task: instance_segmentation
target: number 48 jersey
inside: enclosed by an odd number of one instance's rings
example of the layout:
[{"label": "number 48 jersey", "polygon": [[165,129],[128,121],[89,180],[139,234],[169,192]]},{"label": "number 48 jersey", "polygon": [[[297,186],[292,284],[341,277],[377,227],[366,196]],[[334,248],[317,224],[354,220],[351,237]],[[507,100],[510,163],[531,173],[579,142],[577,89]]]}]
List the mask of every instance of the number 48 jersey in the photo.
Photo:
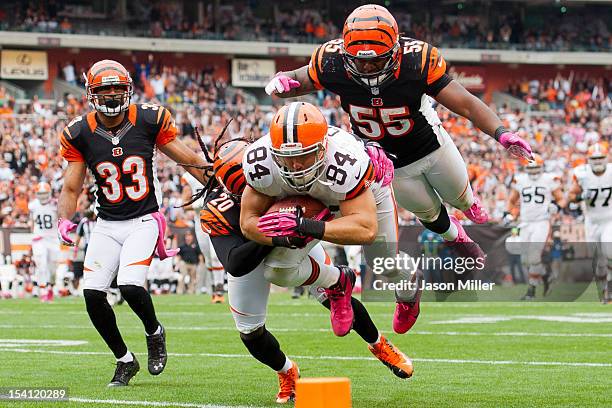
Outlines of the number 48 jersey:
[{"label": "number 48 jersey", "polygon": [[549,207],[553,199],[552,192],[559,188],[559,180],[556,175],[549,173],[542,173],[534,179],[525,173],[520,173],[515,176],[513,188],[519,192],[521,197],[520,206],[520,222],[527,222],[542,221],[550,219]]},{"label": "number 48 jersey", "polygon": [[30,218],[33,220],[33,234],[37,237],[57,239],[57,208],[56,204],[49,202],[45,204],[42,203],[37,199],[29,203]]},{"label": "number 48 jersey", "polygon": [[269,135],[264,136],[250,146],[245,153],[243,159],[243,167],[247,183],[257,191],[268,196],[282,198],[293,195],[307,195],[317,199],[329,207],[337,207],[340,201],[351,199],[359,195],[368,188],[372,188],[377,204],[384,198],[385,192],[375,180],[373,166],[364,148],[363,143],[352,135],[338,128],[329,126],[327,136],[327,147],[325,153],[325,164],[321,178],[311,186],[310,190],[305,192],[299,192],[289,185],[281,176],[278,168],[271,155],[271,140]]},{"label": "number 48 jersey", "polygon": [[168,143],[176,138],[177,131],[170,113],[167,109],[156,105],[146,104],[139,105],[131,104],[124,119],[115,132],[110,131],[97,121],[95,112],[76,117],[60,134],[61,147],[60,152],[67,161],[76,161],[85,162],[94,175],[97,188],[95,208],[99,217],[106,220],[127,220],[158,211],[162,196],[156,172],[156,159],[157,147]]}]

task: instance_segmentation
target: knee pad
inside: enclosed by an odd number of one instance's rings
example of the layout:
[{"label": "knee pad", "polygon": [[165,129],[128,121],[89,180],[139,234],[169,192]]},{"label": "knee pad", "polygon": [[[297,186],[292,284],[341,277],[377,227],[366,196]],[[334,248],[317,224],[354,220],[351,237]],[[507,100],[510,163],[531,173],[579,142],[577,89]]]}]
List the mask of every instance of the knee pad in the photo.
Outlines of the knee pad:
[{"label": "knee pad", "polygon": [[264,270],[264,276],[267,281],[281,287],[292,287],[299,286],[304,282],[296,282],[296,278],[298,277],[298,268],[284,268],[278,267],[266,266]]},{"label": "knee pad", "polygon": [[261,325],[263,326],[258,327],[254,330],[250,332],[240,332],[240,337],[242,341],[246,343],[252,341],[253,341],[260,337],[265,333],[266,329],[265,330],[265,325]]}]

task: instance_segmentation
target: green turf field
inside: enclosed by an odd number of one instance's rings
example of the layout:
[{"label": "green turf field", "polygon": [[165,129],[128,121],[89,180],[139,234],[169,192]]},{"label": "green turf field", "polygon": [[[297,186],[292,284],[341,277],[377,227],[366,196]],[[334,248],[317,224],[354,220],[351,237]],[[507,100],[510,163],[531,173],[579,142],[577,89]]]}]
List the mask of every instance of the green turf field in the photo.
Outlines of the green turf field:
[{"label": "green turf field", "polygon": [[[424,303],[418,324],[406,335],[389,334],[390,339],[415,361],[415,376],[409,380],[398,379],[371,355],[360,338],[352,333],[344,338],[335,338],[331,332],[327,311],[313,301],[305,298],[295,301],[285,294],[274,294],[271,299],[267,328],[278,337],[285,352],[298,363],[303,376],[345,376],[351,378],[353,407],[591,407],[612,406],[612,305],[605,306],[595,302],[553,303]],[[128,388],[112,389],[105,388],[114,371],[114,359],[89,322],[81,298],[59,299],[47,306],[33,300],[0,300],[0,387],[68,387],[72,402],[32,403],[0,401],[0,407],[108,407],[137,406],[198,407],[273,406],[277,385],[277,375],[248,356],[235,330],[227,305],[211,305],[207,296],[170,296],[154,297],[160,321],[166,326],[170,356],[166,371],[158,377],[151,377],[146,370],[146,348],[142,326],[127,305],[116,307],[119,325],[128,345],[141,361],[141,370]],[[367,306],[382,332],[390,333],[393,304],[368,302]]]}]

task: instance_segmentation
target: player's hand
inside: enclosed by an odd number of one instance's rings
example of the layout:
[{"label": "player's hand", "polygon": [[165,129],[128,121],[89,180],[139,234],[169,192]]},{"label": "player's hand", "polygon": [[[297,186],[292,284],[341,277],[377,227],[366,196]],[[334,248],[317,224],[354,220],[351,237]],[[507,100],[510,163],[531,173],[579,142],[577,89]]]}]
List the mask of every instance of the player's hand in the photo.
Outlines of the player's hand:
[{"label": "player's hand", "polygon": [[596,191],[591,189],[583,189],[583,190],[580,195],[580,200],[588,201],[594,198]]},{"label": "player's hand", "polygon": [[294,211],[288,212],[275,212],[263,215],[260,219],[257,225],[258,229],[265,235],[269,237],[281,236],[296,237],[304,237],[321,239],[324,233],[325,226],[325,222],[333,218],[333,216],[327,207],[325,208],[312,219],[304,217],[304,213],[302,207],[296,207]]},{"label": "player's hand", "polygon": [[276,94],[280,94],[288,92],[295,88],[297,88],[301,85],[299,81],[293,79],[286,75],[281,73],[277,73],[275,77],[267,84],[265,88],[265,92],[269,95]]},{"label": "player's hand", "polygon": [[366,150],[373,164],[376,173],[375,178],[376,182],[381,182],[382,187],[388,186],[393,181],[394,175],[394,167],[393,163],[386,154],[382,147],[377,142],[368,142],[366,145]]},{"label": "player's hand", "polygon": [[501,134],[499,138],[499,142],[514,156],[518,158],[523,158],[529,160],[533,160],[533,155],[532,150],[528,142],[523,139],[517,134],[513,132],[508,131]]},{"label": "player's hand", "polygon": [[272,242],[273,246],[278,247],[283,247],[295,249],[300,249],[305,247],[313,238],[298,237],[288,236],[277,236],[272,238]]},{"label": "player's hand", "polygon": [[58,221],[58,237],[61,243],[68,246],[74,246],[75,244],[73,240],[67,235],[77,229],[77,225],[73,223],[69,220],[60,218]]}]

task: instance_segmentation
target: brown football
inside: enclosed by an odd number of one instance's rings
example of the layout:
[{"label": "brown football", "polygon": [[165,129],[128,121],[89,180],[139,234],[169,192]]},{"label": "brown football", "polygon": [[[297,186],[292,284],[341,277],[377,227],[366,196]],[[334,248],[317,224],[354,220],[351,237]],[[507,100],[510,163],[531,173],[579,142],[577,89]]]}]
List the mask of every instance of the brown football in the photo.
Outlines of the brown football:
[{"label": "brown football", "polygon": [[277,201],[268,209],[266,213],[269,213],[277,211],[293,212],[293,209],[300,205],[304,211],[304,216],[307,218],[312,218],[319,214],[326,206],[318,200],[309,196],[303,195],[298,196],[289,196]]}]

